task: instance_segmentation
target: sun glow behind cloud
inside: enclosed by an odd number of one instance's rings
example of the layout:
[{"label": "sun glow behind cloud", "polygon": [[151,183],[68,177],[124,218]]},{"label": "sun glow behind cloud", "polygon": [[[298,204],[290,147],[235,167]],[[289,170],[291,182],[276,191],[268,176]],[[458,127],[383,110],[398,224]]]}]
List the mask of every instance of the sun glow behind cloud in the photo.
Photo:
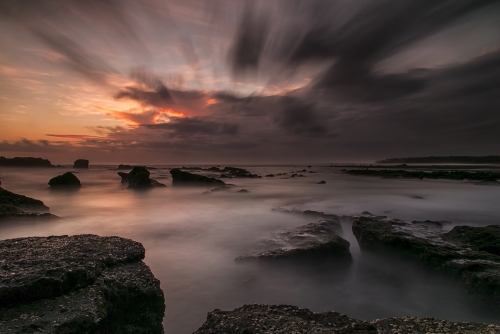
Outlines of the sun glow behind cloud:
[{"label": "sun glow behind cloud", "polygon": [[185,113],[176,111],[171,108],[166,109],[162,108],[138,109],[134,109],[127,111],[119,111],[101,107],[95,105],[94,108],[116,119],[126,122],[129,126],[133,127],[137,127],[144,124],[158,124],[171,122],[170,121],[171,118],[185,118]]}]

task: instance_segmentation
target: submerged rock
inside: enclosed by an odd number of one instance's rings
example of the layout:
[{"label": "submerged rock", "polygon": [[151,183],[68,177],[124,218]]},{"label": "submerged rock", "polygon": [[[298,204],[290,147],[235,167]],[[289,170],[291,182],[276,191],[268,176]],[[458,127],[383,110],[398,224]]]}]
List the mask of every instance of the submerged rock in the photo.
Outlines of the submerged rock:
[{"label": "submerged rock", "polygon": [[205,176],[182,171],[179,169],[172,169],[170,172],[172,176],[173,181],[171,182],[175,185],[186,185],[207,184],[211,184],[226,185],[223,181],[213,178]]},{"label": "submerged rock", "polygon": [[316,184],[326,184],[326,182],[325,181],[321,181]]},{"label": "submerged rock", "polygon": [[343,233],[339,218],[331,218],[327,220],[322,220],[278,233],[272,238],[266,241],[271,247],[267,250],[236,258],[237,262],[252,260],[271,260],[282,259],[305,260],[344,260],[351,261],[351,255],[349,251],[349,242],[338,235]]},{"label": "submerged rock", "polygon": [[226,191],[230,189],[232,187],[229,185],[225,185],[223,186],[214,188],[208,191],[206,191],[202,194],[208,194],[216,192]]},{"label": "submerged rock", "polygon": [[48,183],[50,187],[57,188],[74,188],[81,187],[81,184],[79,179],[71,172],[67,172],[63,174],[55,177],[51,179]]},{"label": "submerged rock", "polygon": [[223,333],[227,334],[302,333],[355,334],[400,333],[450,333],[473,334],[500,334],[500,326],[472,323],[466,322],[462,323],[452,322],[435,318],[399,317],[368,321],[351,318],[337,312],[313,312],[307,309],[302,309],[295,306],[285,305],[273,305],[256,304],[248,305],[229,311],[224,311],[217,309],[208,313],[206,322],[193,334],[208,334]]},{"label": "submerged rock", "polygon": [[296,208],[295,206],[291,205],[284,205],[284,206],[273,208],[272,211],[276,211],[286,213],[301,214],[310,216],[316,218],[331,220],[335,220],[340,218],[341,216],[336,215],[334,214],[330,214],[318,211],[311,210],[307,210],[303,211]]},{"label": "submerged rock", "polygon": [[253,174],[247,170],[242,168],[230,167],[226,167],[220,171],[224,173],[225,177],[234,178],[259,178],[262,177],[256,174]]},{"label": "submerged rock", "polygon": [[126,173],[122,172],[118,172],[118,175],[122,178],[121,180],[122,184],[128,184],[128,188],[137,189],[145,189],[153,187],[165,187],[167,186],[153,179],[150,179],[150,173],[145,167],[141,166],[135,166],[130,173]]},{"label": "submerged rock", "polygon": [[42,168],[50,167],[54,167],[49,160],[40,158],[28,157],[22,157],[6,158],[0,155],[0,166],[7,167],[44,167]]},{"label": "submerged rock", "polygon": [[361,248],[367,250],[388,251],[415,259],[427,268],[447,273],[459,279],[467,293],[473,295],[500,310],[500,257],[497,252],[500,244],[500,225],[483,227],[457,226],[447,233],[441,230],[441,222],[423,221],[407,222],[395,219],[386,219],[379,217],[361,217],[351,226]]},{"label": "submerged rock", "polygon": [[89,160],[83,159],[79,159],[75,161],[73,167],[74,168],[88,169],[89,164]]},{"label": "submerged rock", "polygon": [[248,193],[249,191],[245,189],[242,189],[237,192],[239,193]]},{"label": "submerged rock", "polygon": [[163,333],[162,323],[165,307],[163,294],[159,282],[153,275],[148,266],[142,262],[145,252],[141,244],[128,239],[116,237],[101,237],[94,235],[78,235],[70,236],[34,237],[13,239],[0,241],[0,259],[2,274],[0,282],[0,333],[30,333],[34,332],[55,333]]}]

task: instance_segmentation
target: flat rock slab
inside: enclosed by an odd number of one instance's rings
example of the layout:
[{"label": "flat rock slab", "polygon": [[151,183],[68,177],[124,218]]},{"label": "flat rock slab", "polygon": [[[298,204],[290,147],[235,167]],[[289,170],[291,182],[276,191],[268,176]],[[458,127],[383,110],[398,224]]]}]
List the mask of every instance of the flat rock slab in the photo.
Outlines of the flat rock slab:
[{"label": "flat rock slab", "polygon": [[179,169],[172,169],[170,172],[172,176],[172,183],[175,185],[209,185],[213,184],[221,186],[224,186],[225,184],[223,181],[213,178],[202,175],[195,174],[183,171]]},{"label": "flat rock slab", "polygon": [[349,242],[338,235],[342,233],[342,228],[338,217],[330,217],[329,219],[320,221],[277,233],[271,238],[263,240],[263,245],[267,250],[235,258],[236,262],[241,262],[255,260],[263,261],[270,260],[325,260],[351,260],[351,255],[349,251]]},{"label": "flat rock slab", "polygon": [[406,334],[415,333],[425,333],[500,334],[500,326],[471,323],[457,323],[434,318],[402,317],[365,321],[352,318],[336,312],[315,313],[309,310],[287,305],[270,305],[257,304],[244,306],[231,311],[222,311],[218,309],[208,313],[207,320],[194,334],[258,334],[262,333],[271,334],[319,333],[340,334],[363,334],[396,333]]},{"label": "flat rock slab", "polygon": [[416,260],[427,268],[447,273],[458,279],[463,285],[466,292],[477,297],[490,304],[496,309],[500,309],[500,257],[497,253],[500,242],[500,226],[495,225],[484,227],[458,226],[446,233],[439,228],[441,222],[423,221],[410,222],[394,219],[387,219],[376,217],[361,217],[351,226],[361,248],[366,250],[385,251],[406,256]]},{"label": "flat rock slab", "polygon": [[40,211],[44,212],[50,209],[40,200],[35,199],[22,195],[11,192],[0,187],[0,205],[7,205],[15,207],[19,209],[26,210]]},{"label": "flat rock slab", "polygon": [[32,220],[50,220],[58,217],[47,212],[49,209],[42,201],[25,196],[13,193],[0,187],[0,221],[15,219],[24,219],[26,218]]},{"label": "flat rock slab", "polygon": [[163,333],[162,322],[165,308],[162,290],[148,267],[142,262],[145,252],[141,244],[128,239],[116,237],[101,237],[93,235],[37,237],[14,239],[0,241],[0,333],[30,333],[34,332],[59,333]]}]

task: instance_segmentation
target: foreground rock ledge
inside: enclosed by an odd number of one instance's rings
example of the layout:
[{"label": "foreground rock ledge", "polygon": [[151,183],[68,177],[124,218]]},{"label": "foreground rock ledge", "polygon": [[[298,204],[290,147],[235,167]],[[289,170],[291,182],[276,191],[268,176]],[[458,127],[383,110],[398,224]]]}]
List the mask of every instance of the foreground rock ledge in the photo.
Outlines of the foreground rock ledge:
[{"label": "foreground rock ledge", "polygon": [[261,333],[274,334],[314,333],[357,334],[398,333],[404,334],[411,333],[457,333],[496,334],[500,333],[500,326],[471,323],[457,323],[434,318],[403,317],[380,319],[369,321],[358,320],[336,312],[315,313],[309,310],[287,305],[267,305],[257,304],[244,306],[231,311],[222,311],[217,309],[209,313],[206,322],[193,334],[257,334]]},{"label": "foreground rock ledge", "polygon": [[234,261],[238,262],[259,261],[261,262],[266,261],[286,260],[291,261],[304,261],[313,265],[318,264],[318,261],[329,261],[333,260],[339,262],[349,263],[353,260],[349,251],[350,243],[346,240],[340,237],[342,233],[342,229],[340,221],[338,217],[329,217],[328,219],[282,231],[267,240],[263,240],[267,250],[237,257]]},{"label": "foreground rock ledge", "polygon": [[160,288],[160,283],[142,261],[146,252],[141,244],[128,239],[117,237],[101,237],[94,235],[78,235],[70,236],[34,237],[14,239],[0,241],[0,333],[163,333],[162,322],[165,308],[163,292]]},{"label": "foreground rock ledge", "polygon": [[456,226],[450,232],[444,233],[441,222],[425,221],[408,222],[396,219],[386,219],[378,217],[361,217],[353,223],[352,230],[362,250],[383,251],[402,255],[414,259],[427,268],[450,274],[461,281],[466,292],[490,305],[495,309],[500,310],[500,225],[492,225],[484,227]]}]

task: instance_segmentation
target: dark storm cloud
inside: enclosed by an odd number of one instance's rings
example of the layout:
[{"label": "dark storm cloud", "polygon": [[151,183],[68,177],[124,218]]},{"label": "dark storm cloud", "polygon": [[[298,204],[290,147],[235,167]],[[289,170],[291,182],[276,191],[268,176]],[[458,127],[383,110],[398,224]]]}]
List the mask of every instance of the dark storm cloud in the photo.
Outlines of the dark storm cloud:
[{"label": "dark storm cloud", "polygon": [[268,34],[268,26],[267,19],[262,16],[255,15],[254,4],[248,0],[243,13],[243,17],[240,25],[235,37],[234,43],[230,51],[229,57],[234,75],[244,74],[247,71],[253,71],[257,70],[262,52],[266,42]]},{"label": "dark storm cloud", "polygon": [[204,135],[237,135],[239,130],[239,124],[223,122],[219,123],[214,121],[209,118],[199,117],[194,117],[192,118],[172,118],[169,123],[153,124],[143,124],[144,127],[151,129],[170,130],[172,135],[179,136]]},{"label": "dark storm cloud", "polygon": [[143,90],[139,88],[133,87],[127,87],[115,94],[113,98],[119,99],[126,98],[134,100],[139,102],[144,105],[160,107],[167,108],[173,105],[173,101],[169,91],[163,84],[154,92]]},{"label": "dark storm cloud", "polygon": [[290,97],[284,97],[280,100],[281,107],[275,115],[273,120],[278,127],[284,130],[288,133],[298,135],[309,135],[316,136],[325,135],[328,131],[318,118],[315,112],[315,107],[313,103],[306,103],[298,99]]},{"label": "dark storm cloud", "polygon": [[[316,90],[329,89],[336,98],[361,102],[383,101],[402,97],[422,91],[427,83],[423,78],[407,74],[389,75],[374,72],[374,67],[378,62],[387,58],[413,43],[441,30],[459,18],[496,1],[490,0],[464,1],[443,1],[437,5],[435,1],[420,0],[388,1],[342,3],[330,1],[300,2],[284,2],[284,8],[288,10],[288,14],[297,18],[275,30],[269,38],[274,44],[266,56],[273,61],[275,66],[293,70],[299,65],[309,62],[328,61],[332,63],[328,69],[316,77],[310,88]],[[234,50],[242,50],[233,54],[231,66],[240,70],[257,69],[267,37],[267,24],[251,24],[258,21],[251,10],[246,10],[243,15],[241,27],[234,43]]]},{"label": "dark storm cloud", "polygon": [[136,69],[131,72],[131,78],[139,82],[145,84],[149,88],[155,90],[157,95],[159,99],[166,103],[172,103],[172,98],[170,92],[158,76],[151,72],[144,69]]}]

